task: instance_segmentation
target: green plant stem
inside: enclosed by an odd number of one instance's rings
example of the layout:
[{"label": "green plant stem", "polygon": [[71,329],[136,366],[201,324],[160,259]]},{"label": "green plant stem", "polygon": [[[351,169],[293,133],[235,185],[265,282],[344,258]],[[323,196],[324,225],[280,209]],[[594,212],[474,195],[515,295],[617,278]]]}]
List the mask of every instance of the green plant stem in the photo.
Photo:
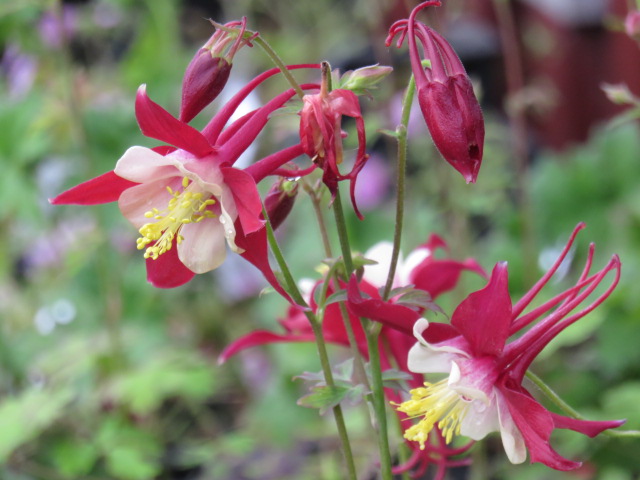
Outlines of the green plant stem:
[{"label": "green plant stem", "polygon": [[[308,307],[293,277],[275,237],[275,235],[267,214],[266,210],[263,206],[263,215],[267,220],[266,225],[268,242],[284,277],[287,289],[293,300],[305,309],[304,313],[311,325],[315,338],[320,362],[327,386],[331,388],[335,385],[327,351],[323,336],[321,323],[313,312]],[[354,459],[342,410],[340,404],[332,408],[342,448],[349,480],[356,480],[357,476]]]},{"label": "green plant stem", "polygon": [[321,199],[318,190],[309,185],[304,177],[302,180],[304,189],[308,194],[311,200],[311,201],[319,228],[322,240],[324,251],[327,258],[332,258],[333,256],[331,244],[323,212],[322,213]]},{"label": "green plant stem", "polygon": [[415,78],[411,76],[403,101],[401,122],[396,131],[398,148],[397,152],[398,158],[396,188],[396,209],[394,234],[392,255],[384,291],[383,299],[387,300],[392,288],[398,261],[400,250],[403,226],[406,170],[407,150],[407,129],[412,105],[415,93]]},{"label": "green plant stem", "polygon": [[[567,403],[545,383],[536,375],[532,371],[527,371],[526,374],[527,378],[533,382],[543,394],[557,406],[564,413],[568,416],[580,420],[588,420]],[[640,431],[636,430],[605,430],[601,434],[611,437],[640,437]]]},{"label": "green plant stem", "polygon": [[[294,78],[290,71],[286,67],[286,65],[273,49],[261,36],[258,36],[252,40],[256,44],[261,47],[266,54],[281,71],[283,75],[292,88],[296,91],[297,95],[301,98],[305,95],[300,86]],[[254,32],[246,32],[249,33],[256,33]]]},{"label": "green plant stem", "polygon": [[[361,320],[366,335],[369,354],[369,361],[372,385],[372,392],[371,401],[377,422],[378,432],[378,444],[380,452],[380,463],[381,479],[386,480],[392,480],[390,451],[388,439],[388,432],[385,402],[378,346],[378,335],[380,331],[379,327],[371,329]],[[341,250],[348,280],[354,270],[349,239],[342,204],[340,192],[338,188],[333,203],[333,209]],[[346,320],[345,324],[351,328],[350,322]]]}]

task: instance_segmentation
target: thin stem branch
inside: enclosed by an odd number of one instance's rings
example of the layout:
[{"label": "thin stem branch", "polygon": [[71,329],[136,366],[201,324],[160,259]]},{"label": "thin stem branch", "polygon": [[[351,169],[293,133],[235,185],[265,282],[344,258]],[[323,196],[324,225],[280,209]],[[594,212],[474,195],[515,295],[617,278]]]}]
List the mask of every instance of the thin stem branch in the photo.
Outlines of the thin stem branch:
[{"label": "thin stem branch", "polygon": [[[377,421],[378,433],[378,444],[380,452],[381,476],[382,480],[392,480],[391,463],[385,402],[378,345],[379,328],[370,329],[364,328],[367,340],[372,387],[371,401]],[[333,202],[333,210],[339,238],[341,250],[346,271],[347,279],[352,275],[354,268],[348,234],[339,188]],[[346,323],[351,328],[350,321]]]},{"label": "thin stem branch", "polygon": [[[552,401],[560,410],[568,416],[580,420],[588,420],[567,403],[554,391],[536,375],[532,371],[527,371],[526,375],[548,399]],[[640,431],[636,430],[605,430],[601,434],[611,437],[640,437]]]},{"label": "thin stem branch", "polygon": [[[301,99],[303,98],[304,94],[302,89],[291,73],[286,67],[286,65],[269,44],[259,35],[252,40],[252,41],[262,48],[267,55],[280,70],[287,81]],[[257,32],[246,32],[249,33],[254,34]]]},{"label": "thin stem branch", "polygon": [[403,101],[401,122],[396,131],[398,148],[397,152],[398,158],[396,188],[396,206],[395,223],[392,255],[384,291],[383,299],[387,300],[392,288],[397,266],[400,250],[403,225],[406,170],[407,150],[407,131],[410,114],[415,92],[415,78],[411,76]]},{"label": "thin stem branch", "polygon": [[[297,286],[276,239],[265,208],[263,206],[263,215],[266,220],[267,235],[268,241],[285,280],[288,292],[297,303],[302,306],[306,306],[306,302]],[[315,338],[319,357],[326,383],[328,387],[334,387],[335,385],[327,351],[323,336],[321,323],[313,312],[307,308],[304,313],[311,325]],[[334,417],[340,440],[347,470],[349,480],[356,480],[357,476],[354,459],[342,410],[340,404],[333,408]]]}]

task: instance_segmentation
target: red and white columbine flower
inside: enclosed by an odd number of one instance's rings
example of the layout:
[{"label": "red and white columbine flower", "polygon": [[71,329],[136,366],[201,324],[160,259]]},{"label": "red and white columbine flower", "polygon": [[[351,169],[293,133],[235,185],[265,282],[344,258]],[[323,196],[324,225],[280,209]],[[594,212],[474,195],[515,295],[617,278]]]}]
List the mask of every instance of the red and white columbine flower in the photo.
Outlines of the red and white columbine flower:
[{"label": "red and white columbine flower", "polygon": [[[380,357],[383,370],[394,368],[410,373],[407,364],[407,355],[414,342],[412,327],[419,313],[405,306],[382,302],[378,289],[385,285],[393,245],[388,242],[381,242],[367,251],[365,257],[380,263],[365,266],[362,280],[358,282],[353,278],[349,286],[350,295],[347,304],[352,313],[349,318],[355,335],[358,349],[365,359],[369,356],[366,338],[359,319],[359,315],[386,322],[380,333]],[[435,256],[438,250],[449,250],[443,239],[436,235],[431,235],[427,242],[410,253],[406,260],[399,260],[393,285],[397,287],[413,284],[425,291],[433,298],[454,288],[462,271],[472,271],[486,277],[482,268],[472,259],[461,261]],[[310,323],[299,307],[290,305],[286,317],[279,321],[285,332],[277,333],[266,330],[256,330],[236,340],[226,347],[219,357],[220,364],[244,349],[272,343],[293,342],[313,342],[315,338]],[[434,432],[434,440],[439,445],[430,445],[425,451],[414,447],[412,457],[405,463],[394,468],[394,474],[412,470],[418,476],[425,472],[429,466],[435,465],[440,479],[447,468],[462,465],[467,461],[452,458],[465,452],[471,444],[458,448],[452,448],[446,445],[438,432]],[[337,302],[325,307],[322,325],[324,339],[330,343],[348,346],[349,340],[345,329],[341,311]],[[423,376],[413,373],[409,384],[413,387],[422,386]],[[385,389],[388,400],[397,402],[402,399],[392,389]],[[316,312],[318,307],[311,291],[307,291],[311,309]],[[319,280],[311,289],[317,288],[322,284]],[[335,291],[330,288],[326,295],[330,295]],[[407,417],[399,412],[401,418]],[[362,296],[363,291],[368,297]]]},{"label": "red and white columbine flower", "polygon": [[[290,89],[278,95],[266,104],[228,125],[231,116],[246,96],[262,82],[280,71],[272,69],[256,77],[235,95],[212,119],[202,132],[177,119],[148,97],[144,85],[138,90],[136,101],[136,118],[143,134],[170,144],[152,149],[137,146],[129,148],[118,161],[114,170],[74,187],[51,200],[52,204],[95,204],[118,201],[121,212],[139,231],[138,248],[146,252],[148,280],[156,286],[167,288],[182,285],[194,276],[217,268],[225,259],[227,246],[259,268],[268,280],[284,297],[289,298],[279,285],[269,265],[261,201],[255,184],[303,152],[301,145],[295,145],[275,153],[242,170],[232,166],[264,127],[271,113],[285,104],[296,93]],[[317,65],[299,65],[288,68],[317,68]],[[306,89],[319,87],[314,85],[302,85]]]},{"label": "red and white columbine flower", "polygon": [[[408,354],[408,366],[411,371],[421,373],[448,373],[448,377],[436,383],[428,383],[411,391],[411,398],[397,407],[400,411],[420,420],[405,431],[405,438],[418,442],[424,448],[430,431],[438,425],[448,442],[454,435],[461,434],[476,440],[482,439],[490,432],[499,431],[509,460],[513,463],[523,463],[528,448],[531,462],[539,462],[558,470],[575,469],[582,464],[563,458],[549,446],[549,438],[554,428],[567,428],[593,437],[605,429],[620,426],[624,421],[583,421],[548,412],[521,384],[527,369],[541,350],[563,330],[593,310],[609,296],[619,281],[620,261],[616,255],[596,274],[590,274],[594,248],[591,244],[586,265],[576,285],[528,312],[523,312],[559,267],[569,251],[577,233],[585,224],[579,224],[559,258],[551,268],[520,301],[512,305],[508,290],[508,277],[506,263],[497,264],[486,287],[472,294],[457,307],[449,324],[437,323],[421,319],[416,322],[414,332],[418,341]],[[592,302],[575,313],[571,313],[583,304],[610,271],[614,271],[614,278],[610,286]],[[507,339],[530,325],[544,314],[548,314],[519,337],[508,343]]]}]

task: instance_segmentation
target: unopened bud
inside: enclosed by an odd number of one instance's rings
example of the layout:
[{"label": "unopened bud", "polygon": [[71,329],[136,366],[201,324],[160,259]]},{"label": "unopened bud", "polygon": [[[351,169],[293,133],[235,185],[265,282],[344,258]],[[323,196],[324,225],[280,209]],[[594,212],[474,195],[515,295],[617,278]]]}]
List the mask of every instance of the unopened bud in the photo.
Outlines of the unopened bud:
[{"label": "unopened bud", "polygon": [[234,54],[244,45],[250,45],[250,39],[245,39],[244,35],[246,27],[246,17],[239,21],[231,22],[224,25],[219,25],[211,22],[216,26],[217,30],[206,43],[195,55],[186,69],[182,85],[182,98],[179,119],[184,122],[189,122],[218,96],[226,84],[230,73]]},{"label": "unopened bud", "polygon": [[203,48],[198,51],[188,66],[183,80],[182,93],[182,99],[180,111],[180,121],[189,122],[216,98],[225,86],[230,74],[231,66],[224,57],[212,57],[211,52],[207,49]]},{"label": "unopened bud", "polygon": [[339,88],[352,91],[357,95],[361,95],[367,92],[369,89],[376,88],[378,84],[393,71],[393,68],[389,66],[381,66],[376,64],[371,66],[363,67],[353,71],[346,72],[341,78]]},{"label": "unopened bud", "polygon": [[282,178],[271,187],[264,200],[264,204],[273,229],[277,229],[284,221],[288,216],[292,209],[298,192],[298,182]]}]

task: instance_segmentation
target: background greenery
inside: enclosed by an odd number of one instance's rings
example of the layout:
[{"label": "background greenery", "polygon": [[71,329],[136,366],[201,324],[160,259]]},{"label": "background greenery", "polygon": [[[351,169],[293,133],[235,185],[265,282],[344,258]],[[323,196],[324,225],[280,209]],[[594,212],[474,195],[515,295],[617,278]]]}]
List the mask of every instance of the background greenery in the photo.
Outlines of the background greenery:
[{"label": "background greenery", "polygon": [[[363,100],[373,160],[361,182],[367,205],[365,222],[349,217],[354,244],[362,252],[379,240],[389,240],[393,219],[394,144],[378,130],[396,128],[398,99],[408,74],[404,54],[389,56],[383,46],[385,26],[367,1],[272,2],[244,0],[208,6],[170,0],[97,0],[64,4],[42,0],[0,3],[0,46],[3,50],[0,100],[0,478],[10,480],[120,479],[340,479],[340,459],[331,421],[295,404],[304,388],[293,376],[319,369],[313,345],[282,345],[248,351],[219,367],[216,356],[229,341],[256,328],[275,328],[287,305],[273,294],[256,298],[265,283],[241,259],[231,258],[219,272],[199,276],[179,290],[157,290],[146,283],[143,258],[134,247],[136,234],[113,204],[93,207],[51,207],[46,201],[63,189],[111,169],[127,146],[155,144],[141,135],[132,112],[137,85],[147,83],[151,98],[176,113],[182,73],[194,51],[212,34],[206,16],[225,22],[245,15],[289,64],[327,59],[339,67],[373,63],[379,50],[398,70],[370,100]],[[529,180],[535,252],[557,252],[579,220],[587,223],[566,276],[543,292],[548,298],[576,280],[590,240],[597,243],[596,267],[604,264],[612,253],[621,254],[624,276],[614,296],[556,341],[533,369],[588,418],[629,418],[627,428],[640,428],[640,350],[636,347],[640,324],[640,188],[640,140],[637,123],[617,123],[596,128],[587,144],[556,154],[542,150],[530,167]],[[468,186],[436,155],[419,117],[411,126],[406,252],[437,231],[450,241],[455,256],[475,256],[488,270],[497,260],[508,260],[515,299],[543,272],[545,256],[526,258],[522,211],[515,202],[515,175],[506,126],[498,113],[488,109],[485,159],[477,186]],[[584,478],[630,480],[639,476],[638,440],[588,439],[563,431],[553,437],[564,455],[588,460],[578,473],[559,473],[540,466],[510,466],[496,437],[475,446],[473,467],[455,472],[450,478],[541,479]],[[308,199],[301,196],[281,235],[294,270],[300,276],[313,277],[322,254]],[[366,411],[357,407],[346,411],[361,471],[374,470],[375,445],[369,440]],[[271,65],[257,48],[241,50],[235,60],[230,89]],[[284,116],[260,142],[254,155],[295,138],[295,118]],[[441,301],[446,311],[479,284],[465,277],[458,290]],[[217,106],[213,105],[193,123],[201,127]],[[281,89],[285,86],[273,81],[262,94]]]}]

